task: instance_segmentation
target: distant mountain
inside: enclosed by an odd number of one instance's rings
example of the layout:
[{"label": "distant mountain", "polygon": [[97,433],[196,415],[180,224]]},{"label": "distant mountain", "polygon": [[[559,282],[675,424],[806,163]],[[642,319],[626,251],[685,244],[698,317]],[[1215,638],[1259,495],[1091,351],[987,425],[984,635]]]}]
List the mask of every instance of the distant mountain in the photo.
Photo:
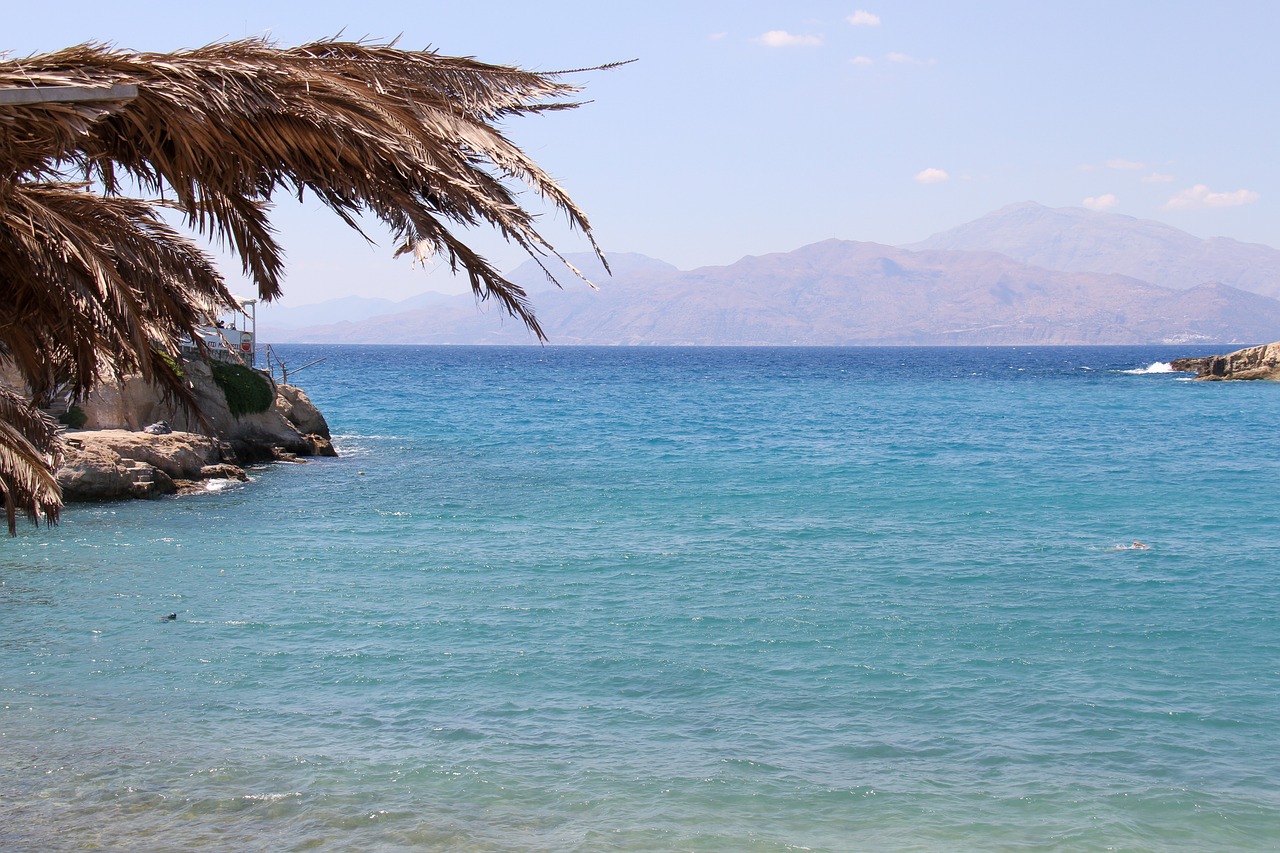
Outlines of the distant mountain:
[{"label": "distant mountain", "polygon": [[[733,265],[682,271],[639,255],[617,265],[615,278],[600,280],[600,292],[566,281],[564,290],[544,290],[534,302],[552,344],[826,345],[1251,343],[1280,337],[1280,302],[1222,284],[1207,284],[1183,291],[1120,275],[1048,270],[992,252],[935,250],[915,251],[870,243],[829,240],[791,252],[744,258]],[[533,343],[525,328],[492,306],[462,295],[430,307],[301,330],[279,340],[342,343]]]},{"label": "distant mountain", "polygon": [[256,319],[260,338],[283,340],[279,335],[288,330],[332,323],[342,320],[361,320],[371,317],[421,307],[448,299],[447,295],[428,292],[399,302],[383,298],[351,296],[310,304],[286,307],[271,303],[258,303]]},{"label": "distant mountain", "polygon": [[[612,278],[627,278],[641,275],[676,272],[677,268],[669,263],[637,253],[606,253],[609,266],[608,272],[597,256],[591,253],[567,253],[564,258],[586,278],[597,285],[608,281]],[[558,289],[556,283],[548,279],[546,272],[534,260],[528,260],[505,275],[509,280],[523,287],[529,294]],[[575,276],[554,258],[549,258],[542,261],[563,287],[576,288],[582,280]]]},{"label": "distant mountain", "polygon": [[[296,340],[298,330],[349,322],[355,323],[372,317],[399,314],[418,309],[435,309],[448,303],[465,304],[473,310],[474,300],[470,295],[461,297],[430,291],[399,301],[382,298],[351,296],[315,303],[288,307],[267,303],[257,305],[257,329],[262,340],[281,342]],[[636,253],[615,253],[607,256],[614,275],[620,276],[677,271],[671,264]],[[508,273],[507,278],[533,294],[556,289],[556,283],[531,259]],[[610,276],[597,257],[590,253],[569,253],[564,258],[592,283],[609,281]],[[582,280],[553,257],[543,261],[564,287],[585,286]]]},{"label": "distant mountain", "polygon": [[1202,239],[1165,224],[1122,215],[1075,208],[1049,208],[1030,201],[1010,206],[903,248],[915,250],[936,249],[998,252],[1025,263],[1055,270],[1122,274],[1165,287],[1187,289],[1213,281],[1270,297],[1280,297],[1280,251],[1266,245],[1246,243],[1227,238]]}]

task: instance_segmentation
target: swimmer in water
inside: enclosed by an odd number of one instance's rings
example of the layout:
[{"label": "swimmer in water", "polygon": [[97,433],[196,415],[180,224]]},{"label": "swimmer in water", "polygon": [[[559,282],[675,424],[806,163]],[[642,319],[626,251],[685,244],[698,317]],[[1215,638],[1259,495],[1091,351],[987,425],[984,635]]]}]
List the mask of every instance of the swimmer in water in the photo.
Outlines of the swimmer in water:
[{"label": "swimmer in water", "polygon": [[1135,550],[1149,550],[1151,547],[1139,541],[1136,540],[1131,543],[1130,549]]}]

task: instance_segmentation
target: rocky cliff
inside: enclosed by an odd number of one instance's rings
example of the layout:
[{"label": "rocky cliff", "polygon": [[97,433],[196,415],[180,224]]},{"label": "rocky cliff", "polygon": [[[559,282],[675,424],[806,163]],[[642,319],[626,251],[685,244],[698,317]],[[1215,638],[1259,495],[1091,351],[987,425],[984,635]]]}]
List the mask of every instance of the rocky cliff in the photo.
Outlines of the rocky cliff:
[{"label": "rocky cliff", "polygon": [[1280,342],[1242,349],[1228,354],[1196,358],[1179,359],[1172,362],[1171,366],[1176,371],[1197,373],[1197,380],[1280,380]]},{"label": "rocky cliff", "polygon": [[214,479],[248,479],[240,465],[269,460],[293,461],[302,456],[336,456],[325,419],[300,388],[272,383],[275,402],[265,411],[235,416],[207,364],[190,362],[183,364],[184,375],[200,407],[200,416],[183,409],[138,375],[102,385],[78,405],[86,417],[83,429],[67,431],[65,457],[57,476],[67,502],[153,497],[196,487],[199,481]]}]

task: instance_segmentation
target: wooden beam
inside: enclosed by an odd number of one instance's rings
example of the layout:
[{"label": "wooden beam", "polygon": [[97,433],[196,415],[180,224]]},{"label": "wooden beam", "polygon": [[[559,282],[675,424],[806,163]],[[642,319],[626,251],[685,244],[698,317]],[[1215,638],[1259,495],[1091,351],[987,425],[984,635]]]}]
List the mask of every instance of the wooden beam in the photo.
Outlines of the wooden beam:
[{"label": "wooden beam", "polygon": [[0,88],[0,105],[66,102],[85,102],[130,100],[137,96],[138,90],[137,84],[117,84],[110,86],[45,86],[10,88]]}]

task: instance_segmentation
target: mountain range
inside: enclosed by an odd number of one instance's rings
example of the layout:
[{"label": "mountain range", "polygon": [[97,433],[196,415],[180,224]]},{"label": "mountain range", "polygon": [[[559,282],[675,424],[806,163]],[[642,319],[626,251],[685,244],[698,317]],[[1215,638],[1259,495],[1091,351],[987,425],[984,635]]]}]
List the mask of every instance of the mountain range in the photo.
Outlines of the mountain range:
[{"label": "mountain range", "polygon": [[[597,291],[567,275],[561,291],[530,261],[508,275],[528,290],[551,344],[642,345],[1013,345],[1187,343],[1255,343],[1280,336],[1280,250],[1222,238],[1204,240],[1160,223],[1074,208],[1053,209],[1029,202],[1011,206],[906,247],[832,239],[784,253],[745,257],[733,264],[685,271],[636,253],[609,255],[613,276],[608,278],[591,255],[567,257],[601,288]],[[520,323],[472,297],[428,294],[398,303],[356,297],[260,315],[259,339],[279,342],[446,344],[528,344],[536,341]]]},{"label": "mountain range", "polygon": [[974,250],[999,252],[1018,261],[1052,270],[1122,274],[1169,288],[1186,289],[1212,281],[1280,299],[1280,250],[1261,244],[1253,244],[1222,237],[1202,239],[1160,222],[1080,208],[1048,208],[1031,201],[1005,207],[988,215],[904,248],[915,250]]}]

